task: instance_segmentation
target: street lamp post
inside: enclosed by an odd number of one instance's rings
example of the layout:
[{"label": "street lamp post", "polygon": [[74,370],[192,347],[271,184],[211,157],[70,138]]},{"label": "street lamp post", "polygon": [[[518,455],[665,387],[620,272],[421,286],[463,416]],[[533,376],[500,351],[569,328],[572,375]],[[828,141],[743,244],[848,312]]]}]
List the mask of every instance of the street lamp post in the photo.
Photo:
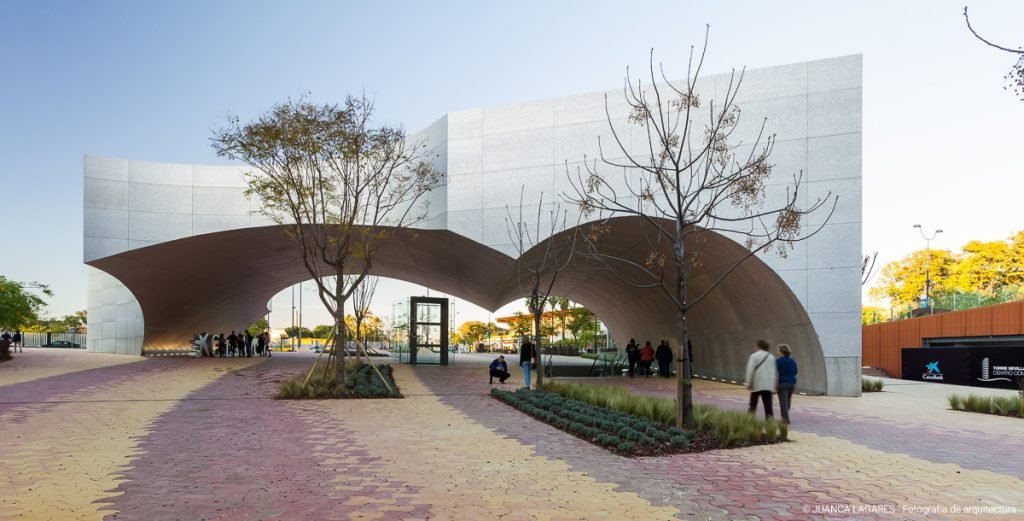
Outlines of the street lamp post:
[{"label": "street lamp post", "polygon": [[925,293],[925,302],[929,310],[929,315],[933,314],[934,307],[930,299],[930,262],[931,258],[930,247],[930,242],[939,234],[944,231],[941,229],[937,229],[930,234],[926,234],[920,224],[916,224],[912,226],[917,229],[921,235],[926,241],[926,249],[927,253],[926,266]]}]

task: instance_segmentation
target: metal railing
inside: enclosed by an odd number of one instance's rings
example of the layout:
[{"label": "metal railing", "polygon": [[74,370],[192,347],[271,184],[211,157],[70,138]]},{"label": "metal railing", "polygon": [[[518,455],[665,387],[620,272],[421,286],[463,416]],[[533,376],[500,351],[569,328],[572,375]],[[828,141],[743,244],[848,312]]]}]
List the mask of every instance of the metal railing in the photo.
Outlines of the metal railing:
[{"label": "metal railing", "polygon": [[68,341],[68,344],[63,347],[71,347],[86,348],[86,343],[87,335],[82,333],[62,333],[40,332],[21,332],[22,338],[22,345],[26,347],[42,347],[47,345],[60,344]]},{"label": "metal railing", "polygon": [[1003,286],[991,292],[987,291],[963,292],[957,291],[932,295],[931,310],[921,308],[917,305],[892,306],[887,312],[876,312],[864,317],[863,323],[865,325],[917,317],[935,313],[958,311],[1022,300],[1024,300],[1024,286]]}]

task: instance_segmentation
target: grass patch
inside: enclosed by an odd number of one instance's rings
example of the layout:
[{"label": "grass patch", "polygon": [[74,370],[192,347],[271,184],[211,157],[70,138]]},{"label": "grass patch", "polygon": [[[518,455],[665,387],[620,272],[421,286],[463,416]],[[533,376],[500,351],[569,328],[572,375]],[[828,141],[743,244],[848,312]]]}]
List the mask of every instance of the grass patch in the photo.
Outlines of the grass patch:
[{"label": "grass patch", "polygon": [[[712,435],[722,447],[735,447],[784,441],[788,439],[788,426],[776,420],[760,419],[742,410],[725,410],[711,405],[694,403],[694,414],[697,431]],[[590,385],[545,381],[544,390],[586,403],[630,415],[643,417],[667,426],[676,425],[676,405],[674,400],[650,396],[634,394],[621,387]]]},{"label": "grass patch", "polygon": [[645,417],[627,414],[568,398],[557,393],[523,389],[512,392],[492,388],[491,393],[494,397],[538,419],[587,441],[626,456],[648,456],[687,451],[695,445],[696,433],[668,426]]},{"label": "grass patch", "polygon": [[276,399],[319,399],[342,398],[402,398],[393,378],[393,368],[389,365],[381,365],[377,367],[393,391],[389,391],[377,373],[369,364],[361,364],[357,367],[351,363],[347,369],[348,374],[346,385],[341,384],[334,371],[325,372],[318,368],[305,384],[306,374],[301,374],[280,383]]},{"label": "grass patch", "polygon": [[953,394],[947,397],[950,408],[954,410],[1013,417],[1024,418],[1024,397],[1018,396],[1003,397],[993,396],[970,395],[964,396]]},{"label": "grass patch", "polygon": [[862,393],[873,392],[882,392],[884,385],[884,381],[878,379],[866,378],[862,378]]}]

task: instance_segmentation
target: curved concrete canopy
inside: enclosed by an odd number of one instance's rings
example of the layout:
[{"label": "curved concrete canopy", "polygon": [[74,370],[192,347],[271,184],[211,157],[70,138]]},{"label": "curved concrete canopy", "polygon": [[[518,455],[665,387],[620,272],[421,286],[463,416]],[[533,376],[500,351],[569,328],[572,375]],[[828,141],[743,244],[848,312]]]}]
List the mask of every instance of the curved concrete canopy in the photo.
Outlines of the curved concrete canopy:
[{"label": "curved concrete canopy", "polygon": [[[266,313],[265,303],[279,291],[311,277],[302,265],[299,249],[275,225],[206,234],[132,250],[88,263],[116,277],[130,290],[140,304],[145,326],[143,350],[183,345],[198,329],[217,332],[241,329]],[[827,387],[822,352],[810,319],[789,287],[759,258],[750,257],[688,315],[689,332],[694,345],[695,373],[741,380],[747,357],[757,337],[790,344],[800,351],[802,388],[823,393]],[[529,294],[530,285],[520,278],[515,259],[447,230],[401,230],[381,248],[371,273],[434,288],[492,310]],[[678,346],[679,331],[674,306],[661,290],[631,287],[621,282],[614,274],[581,260],[570,265],[555,281],[553,292],[584,304],[602,318],[620,345],[633,336],[641,341],[665,339]],[[703,293],[718,276],[746,253],[742,247],[721,235],[708,232],[700,266],[692,274],[688,288],[689,297]],[[639,219],[626,217],[609,220],[609,233],[602,238],[602,248],[610,254],[641,261],[650,251]],[[570,230],[548,239],[568,254]],[[527,263],[547,247],[545,241],[524,254]]]}]

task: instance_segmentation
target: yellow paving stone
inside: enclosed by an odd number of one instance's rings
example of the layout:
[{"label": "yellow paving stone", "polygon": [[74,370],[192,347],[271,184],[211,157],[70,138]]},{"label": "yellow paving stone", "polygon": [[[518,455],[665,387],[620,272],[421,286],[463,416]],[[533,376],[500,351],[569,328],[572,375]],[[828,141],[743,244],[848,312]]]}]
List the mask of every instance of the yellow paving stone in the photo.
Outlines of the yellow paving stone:
[{"label": "yellow paving stone", "polygon": [[[50,410],[34,414],[22,422],[0,422],[0,438],[7,444],[0,453],[0,486],[4,499],[0,506],[0,519],[101,519],[108,512],[110,493],[125,479],[118,473],[130,469],[133,458],[140,455],[139,444],[159,416],[176,405],[181,398],[219,377],[219,373],[204,366],[194,369],[173,370],[149,375],[144,379],[132,379],[104,388],[98,397],[76,392],[74,400],[54,404]],[[257,360],[241,366],[256,365]]]},{"label": "yellow paving stone", "polygon": [[[396,366],[396,378],[407,398],[399,400],[368,401],[364,400],[304,402],[293,404],[297,414],[312,426],[326,422],[352,432],[352,438],[330,440],[355,452],[345,458],[352,467],[362,466],[362,477],[349,474],[335,478],[338,483],[362,483],[375,478],[412,484],[416,489],[410,504],[425,506],[439,519],[494,519],[497,512],[509,512],[502,519],[526,519],[549,520],[569,518],[640,520],[674,519],[679,513],[675,508],[655,506],[631,492],[615,492],[617,485],[599,482],[587,475],[573,470],[564,462],[536,455],[532,448],[494,433],[433,396],[407,366]],[[395,511],[391,501],[357,497],[348,504],[373,503],[383,513]],[[425,441],[422,433],[443,433],[448,442]],[[337,461],[337,453],[323,454],[325,460]],[[360,463],[363,452],[370,455],[371,463]],[[317,451],[336,448],[324,443]]]},{"label": "yellow paving stone", "polygon": [[[974,470],[947,463],[935,463],[901,454],[894,454],[873,449],[842,439],[803,433],[791,432],[789,437],[795,442],[776,446],[773,450],[759,454],[738,450],[735,455],[745,457],[750,454],[770,467],[781,469],[798,477],[793,483],[819,490],[810,493],[824,503],[858,503],[857,498],[868,504],[895,503],[899,506],[961,505],[1011,506],[1024,510],[1024,481],[1014,477],[983,470]],[[924,519],[924,515],[898,512],[901,518]],[[770,480],[779,479],[775,475]]]}]

